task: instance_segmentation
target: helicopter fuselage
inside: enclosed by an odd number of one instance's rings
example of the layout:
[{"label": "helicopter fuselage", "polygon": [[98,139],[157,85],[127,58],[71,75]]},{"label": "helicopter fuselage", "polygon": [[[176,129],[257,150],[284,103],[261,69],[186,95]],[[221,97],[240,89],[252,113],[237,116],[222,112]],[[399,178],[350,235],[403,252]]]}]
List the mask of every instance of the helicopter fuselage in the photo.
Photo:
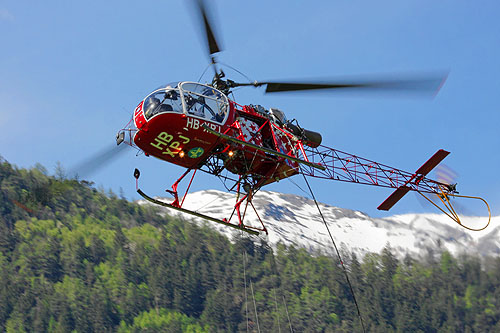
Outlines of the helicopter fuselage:
[{"label": "helicopter fuselage", "polygon": [[[191,82],[182,82],[165,86],[154,91],[138,104],[134,112],[133,119],[133,126],[129,128],[130,138],[129,143],[143,151],[147,155],[190,169],[199,169],[208,164],[218,164],[213,173],[226,169],[231,173],[246,177],[250,176],[254,178],[254,182],[263,185],[297,174],[298,165],[295,161],[277,156],[268,152],[274,152],[297,159],[302,141],[298,135],[297,127],[291,124],[287,127],[283,112],[275,109],[267,110],[260,106],[242,106],[227,98],[225,94],[210,86]],[[234,142],[213,134],[218,133],[235,138]]]}]

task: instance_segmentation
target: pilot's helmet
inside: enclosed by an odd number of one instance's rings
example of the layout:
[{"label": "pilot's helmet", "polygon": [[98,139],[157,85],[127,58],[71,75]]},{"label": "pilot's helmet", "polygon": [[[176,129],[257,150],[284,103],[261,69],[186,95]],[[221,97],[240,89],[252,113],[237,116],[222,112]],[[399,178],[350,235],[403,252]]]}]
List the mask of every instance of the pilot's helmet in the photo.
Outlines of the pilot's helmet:
[{"label": "pilot's helmet", "polygon": [[146,116],[148,116],[157,108],[160,103],[160,100],[157,98],[153,96],[150,96],[146,101],[145,112]]}]

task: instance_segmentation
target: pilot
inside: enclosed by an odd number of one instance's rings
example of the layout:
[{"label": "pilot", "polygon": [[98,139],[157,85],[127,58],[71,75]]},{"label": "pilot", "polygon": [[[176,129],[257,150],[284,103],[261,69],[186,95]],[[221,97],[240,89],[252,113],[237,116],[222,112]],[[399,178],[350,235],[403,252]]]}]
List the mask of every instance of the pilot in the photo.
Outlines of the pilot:
[{"label": "pilot", "polygon": [[224,120],[225,116],[226,109],[226,105],[221,105],[219,109],[219,112],[215,114],[215,116],[211,119],[221,123]]},{"label": "pilot", "polygon": [[170,102],[169,100],[165,100],[161,105],[159,108],[158,113],[173,111],[174,111],[172,105],[168,103]]},{"label": "pilot", "polygon": [[145,105],[146,103],[145,110],[145,114],[146,118],[150,118],[151,117],[155,114],[157,113],[157,109],[160,103],[160,100],[157,98],[153,96],[151,96],[146,100]]},{"label": "pilot", "polygon": [[[178,100],[178,93],[174,90],[167,90],[164,95],[162,104],[160,107],[160,112],[170,112],[172,111],[181,112],[182,108]],[[173,102],[176,101],[178,102]]]},{"label": "pilot", "polygon": [[224,120],[225,115],[223,111],[224,110],[220,110],[217,114],[214,114],[216,115],[212,117],[212,120],[214,120],[218,122],[222,122],[222,120]]},{"label": "pilot", "polygon": [[186,106],[187,104],[187,109],[189,113],[199,117],[205,117],[204,108],[204,107],[200,102],[199,100],[194,98],[191,95],[187,94],[185,96]]}]

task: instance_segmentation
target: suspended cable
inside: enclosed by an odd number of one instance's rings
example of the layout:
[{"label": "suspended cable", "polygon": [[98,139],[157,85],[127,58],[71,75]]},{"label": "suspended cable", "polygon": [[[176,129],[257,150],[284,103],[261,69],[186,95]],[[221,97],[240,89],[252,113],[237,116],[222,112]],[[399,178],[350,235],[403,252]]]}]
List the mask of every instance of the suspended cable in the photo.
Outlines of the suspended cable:
[{"label": "suspended cable", "polygon": [[201,206],[194,210],[196,212],[197,212],[203,208],[209,205],[218,200],[220,200],[219,196],[218,198],[217,196],[216,198],[205,204]]},{"label": "suspended cable", "polygon": [[288,309],[286,305],[286,300],[284,296],[285,295],[282,295],[283,301],[285,305],[285,309],[290,328],[290,332],[293,332],[293,330],[289,314]]},{"label": "suspended cable", "polygon": [[327,223],[322,213],[318,203],[313,192],[305,175],[301,172],[304,178],[306,184],[314,201],[318,211],[322,219],[327,230],[337,255],[340,263],[351,293],[354,302],[356,307],[358,316],[364,333],[366,331],[363,320],[361,315],[359,306],[354,293],[347,271],[346,267],[345,267],[339,251],[334,240]]},{"label": "suspended cable", "polygon": [[[256,321],[257,325],[257,329],[259,333],[260,333],[260,327],[259,322],[257,309],[255,299],[252,280],[250,278],[250,287],[252,295],[254,308]],[[245,266],[248,261],[247,258],[247,253],[245,249],[244,254],[244,264]]]},{"label": "suspended cable", "polygon": [[257,309],[256,305],[254,292],[253,289],[253,284],[251,280],[250,281],[250,286],[252,294],[254,307],[256,317],[257,329],[259,333],[260,333],[260,328],[258,316]]},{"label": "suspended cable", "polygon": [[[272,257],[271,255],[272,260],[271,265],[274,269],[275,274],[278,276],[279,282],[279,288],[282,295],[283,302],[287,316],[288,321],[290,328],[290,332],[294,333],[293,332],[293,330],[291,320],[289,314],[286,300],[284,295],[284,291],[282,287],[281,278],[277,267],[278,267],[275,256],[274,257],[274,252],[272,252]],[[270,243],[268,240],[269,236],[267,234],[266,239],[267,237],[267,241],[268,245]],[[271,247],[271,251],[273,251],[272,248]]]},{"label": "suspended cable", "polygon": [[211,64],[207,65],[207,66],[200,76],[197,82],[200,82],[202,78],[205,74],[212,64]]},{"label": "suspended cable", "polygon": [[278,329],[278,333],[281,333],[280,323],[279,316],[279,311],[277,299],[276,292],[276,290],[273,286],[273,292],[274,296],[275,304],[277,319]]},{"label": "suspended cable", "polygon": [[305,194],[307,195],[310,193],[308,193],[301,187],[295,182],[290,178],[292,177],[287,177],[289,178],[285,178],[288,180],[300,190]]},{"label": "suspended cable", "polygon": [[244,277],[244,281],[245,299],[245,304],[246,316],[246,320],[247,332],[249,332],[248,313],[248,303],[247,294],[246,271],[246,263],[245,256],[246,252],[244,250],[243,257],[243,261]]},{"label": "suspended cable", "polygon": [[241,75],[250,82],[254,82],[255,81],[251,79],[246,75],[237,69],[227,64],[220,62],[218,63],[220,64],[227,67],[240,74]]}]

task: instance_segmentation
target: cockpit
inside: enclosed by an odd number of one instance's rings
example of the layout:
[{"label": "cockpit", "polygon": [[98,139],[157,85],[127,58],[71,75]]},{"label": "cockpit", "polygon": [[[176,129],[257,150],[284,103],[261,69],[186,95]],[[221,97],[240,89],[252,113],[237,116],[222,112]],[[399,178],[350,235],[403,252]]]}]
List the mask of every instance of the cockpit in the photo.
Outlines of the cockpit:
[{"label": "cockpit", "polygon": [[178,83],[168,84],[168,85],[157,88],[155,91],[145,98],[143,108],[145,116],[147,120],[158,114],[169,112],[175,112],[182,113],[183,109],[181,97],[178,87]]},{"label": "cockpit", "polygon": [[225,95],[212,87],[192,82],[184,82],[180,84],[180,88],[183,94],[185,105],[185,110],[188,115],[194,116],[221,123],[225,120],[228,109],[228,101]]},{"label": "cockpit", "polygon": [[166,113],[183,113],[187,115],[219,123],[224,123],[228,113],[229,104],[226,96],[222,93],[212,87],[198,83],[192,82],[182,82],[180,83],[174,83],[163,86],[157,89],[145,98],[143,107],[145,118],[148,120],[159,114]]}]

